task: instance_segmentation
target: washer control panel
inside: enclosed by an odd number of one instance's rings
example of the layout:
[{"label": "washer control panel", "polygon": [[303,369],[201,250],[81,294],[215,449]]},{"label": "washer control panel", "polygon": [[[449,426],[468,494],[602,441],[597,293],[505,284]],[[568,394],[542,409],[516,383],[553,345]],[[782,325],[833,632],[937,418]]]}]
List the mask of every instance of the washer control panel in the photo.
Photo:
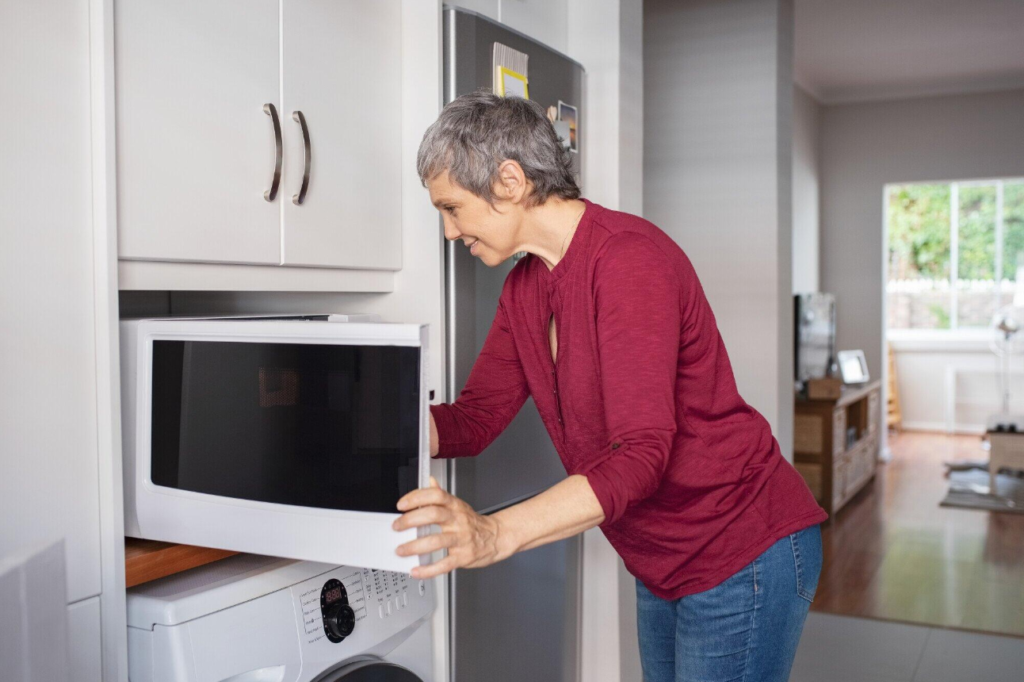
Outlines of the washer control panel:
[{"label": "washer control panel", "polygon": [[434,608],[433,586],[430,582],[417,580],[404,573],[343,566],[337,566],[292,587],[295,610],[300,623],[303,648],[316,659],[321,655],[311,653],[318,650],[329,659],[337,655],[336,646],[361,648],[367,642],[383,640],[395,633],[411,626],[428,615]]},{"label": "washer control panel", "polygon": [[335,578],[330,578],[322,587],[320,597],[320,607],[324,631],[328,639],[332,642],[337,643],[342,641],[353,632],[355,624],[355,613],[349,603],[346,586]]},{"label": "washer control panel", "polygon": [[382,619],[387,618],[409,607],[411,598],[415,596],[422,598],[426,593],[426,581],[412,579],[410,574],[368,569],[363,569],[363,582],[367,587],[371,603],[367,605],[371,612],[376,604],[376,615]]}]

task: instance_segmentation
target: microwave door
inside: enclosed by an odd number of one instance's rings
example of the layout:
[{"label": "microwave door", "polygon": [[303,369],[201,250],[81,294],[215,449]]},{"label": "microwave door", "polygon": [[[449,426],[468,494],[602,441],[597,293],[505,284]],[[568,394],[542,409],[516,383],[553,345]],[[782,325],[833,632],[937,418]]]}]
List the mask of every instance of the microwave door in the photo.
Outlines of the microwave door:
[{"label": "microwave door", "polygon": [[136,493],[139,533],[143,537],[275,556],[405,571],[420,562],[416,557],[397,557],[395,547],[415,537],[415,530],[397,534],[391,528],[399,498],[422,484],[429,461],[426,440],[425,346],[324,342],[223,338],[207,335],[200,338],[154,338],[151,343],[151,401],[149,494]]},{"label": "microwave door", "polygon": [[153,479],[184,490],[247,500],[326,509],[390,513],[396,511],[393,502],[418,485],[418,348],[366,347],[300,344],[206,343],[178,342],[182,359],[178,447],[168,450],[161,460],[174,477]]}]

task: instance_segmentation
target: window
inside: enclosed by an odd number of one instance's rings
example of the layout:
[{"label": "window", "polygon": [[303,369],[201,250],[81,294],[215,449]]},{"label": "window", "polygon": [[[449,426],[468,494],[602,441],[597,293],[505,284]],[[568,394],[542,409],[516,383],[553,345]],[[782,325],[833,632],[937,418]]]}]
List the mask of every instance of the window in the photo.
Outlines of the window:
[{"label": "window", "polygon": [[[886,191],[888,242],[887,322],[889,329],[958,329],[987,327],[996,311],[1012,303],[1017,289],[1018,267],[1024,281],[1024,178],[946,183],[888,185]],[[1024,298],[1024,284],[1022,280],[1020,293]]]}]

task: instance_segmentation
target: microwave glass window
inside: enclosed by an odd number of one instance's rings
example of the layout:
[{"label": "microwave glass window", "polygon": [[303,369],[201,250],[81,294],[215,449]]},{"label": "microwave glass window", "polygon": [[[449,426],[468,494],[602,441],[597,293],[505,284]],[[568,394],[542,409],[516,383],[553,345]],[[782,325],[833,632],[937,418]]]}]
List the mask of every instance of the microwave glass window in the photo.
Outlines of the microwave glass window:
[{"label": "microwave glass window", "polygon": [[398,498],[418,486],[420,381],[420,348],[414,347],[182,341],[155,341],[153,347],[152,480],[155,485],[227,497],[299,506],[341,510],[395,512]]}]

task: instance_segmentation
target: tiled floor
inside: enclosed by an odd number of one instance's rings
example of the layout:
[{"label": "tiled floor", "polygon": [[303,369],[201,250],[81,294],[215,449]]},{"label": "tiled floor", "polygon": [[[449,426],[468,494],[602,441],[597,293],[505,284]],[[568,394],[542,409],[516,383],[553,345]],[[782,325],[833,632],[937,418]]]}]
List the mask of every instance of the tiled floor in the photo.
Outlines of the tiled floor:
[{"label": "tiled floor", "polygon": [[811,612],[808,617],[789,682],[996,682],[1024,680],[1024,638],[982,634]]}]

